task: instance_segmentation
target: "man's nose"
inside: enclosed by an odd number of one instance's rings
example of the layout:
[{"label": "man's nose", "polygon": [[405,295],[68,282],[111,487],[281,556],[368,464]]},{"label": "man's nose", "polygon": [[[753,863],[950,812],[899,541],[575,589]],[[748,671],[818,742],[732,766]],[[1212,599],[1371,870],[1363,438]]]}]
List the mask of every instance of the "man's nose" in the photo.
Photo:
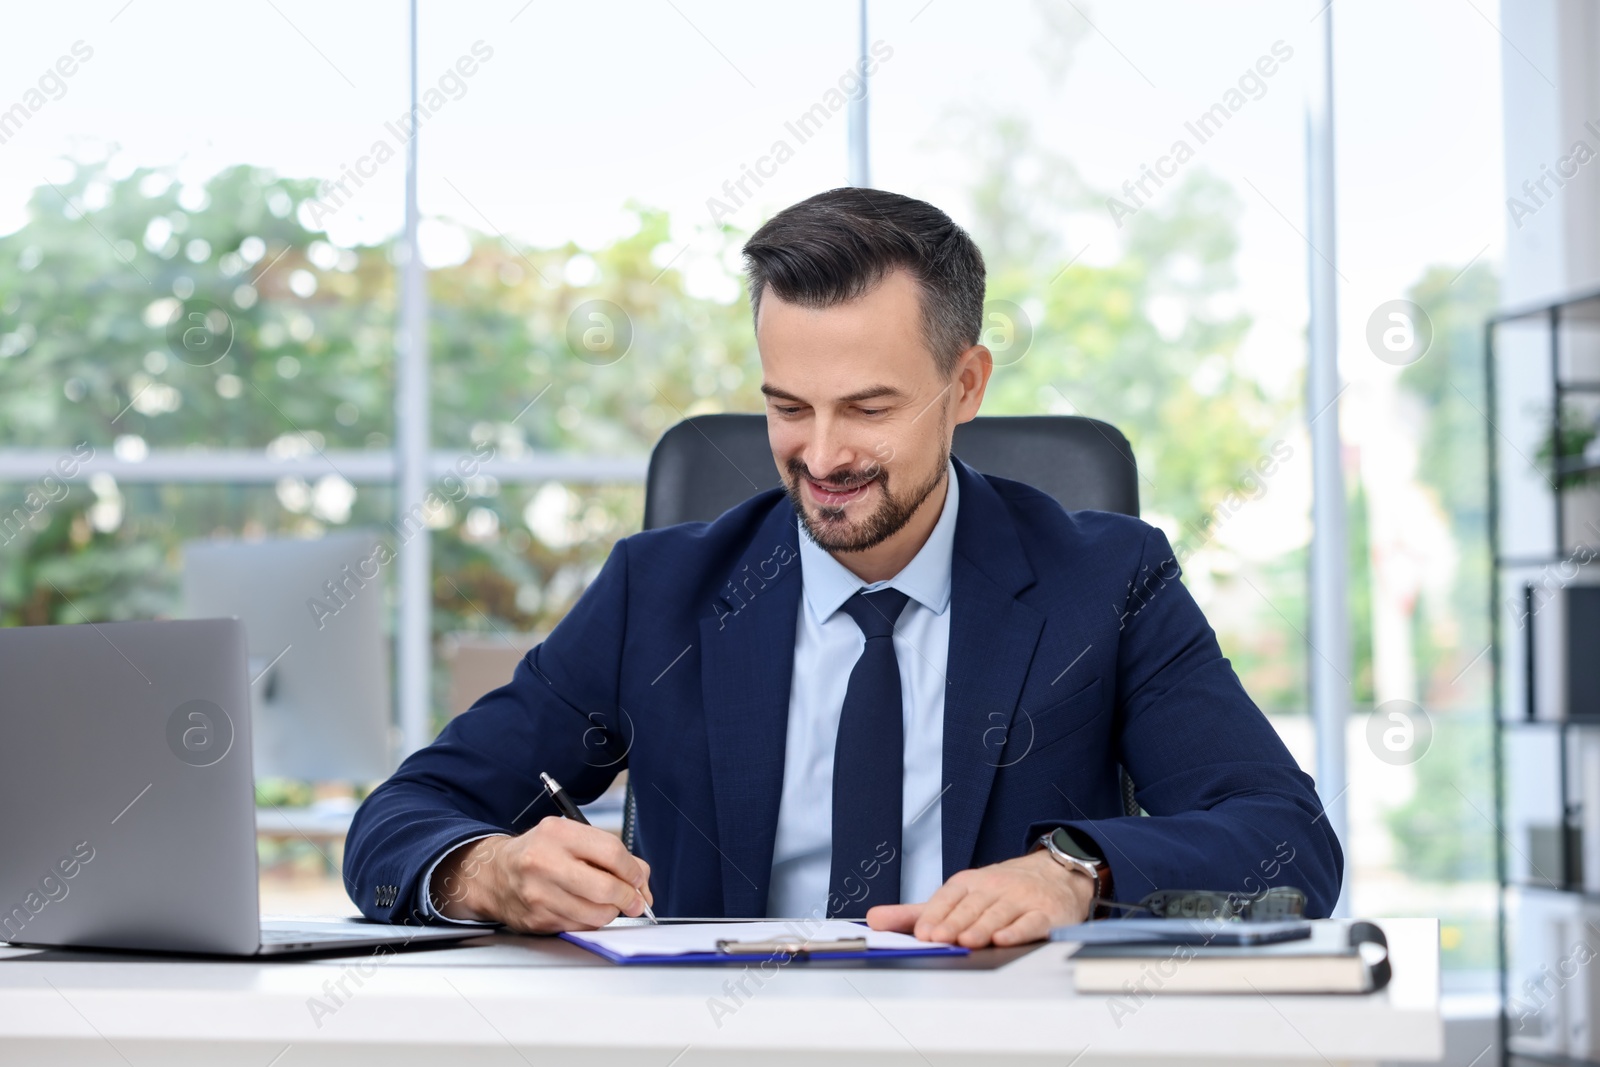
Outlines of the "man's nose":
[{"label": "man's nose", "polygon": [[815,421],[812,433],[802,453],[802,459],[810,476],[820,481],[828,479],[834,472],[856,473],[855,454],[837,420],[824,417]]}]

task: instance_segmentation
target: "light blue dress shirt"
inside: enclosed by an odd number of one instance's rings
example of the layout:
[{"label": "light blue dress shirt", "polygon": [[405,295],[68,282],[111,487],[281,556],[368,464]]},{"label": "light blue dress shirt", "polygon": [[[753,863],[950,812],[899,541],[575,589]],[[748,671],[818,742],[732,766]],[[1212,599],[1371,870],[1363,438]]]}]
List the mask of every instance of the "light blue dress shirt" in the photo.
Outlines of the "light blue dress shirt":
[{"label": "light blue dress shirt", "polygon": [[900,676],[904,727],[901,902],[925,902],[942,883],[942,740],[949,636],[952,558],[959,492],[953,462],[948,464],[944,507],[925,544],[895,577],[868,585],[812,540],[801,524],[799,542],[803,592],[799,608],[786,739],[784,774],[767,911],[769,918],[825,917],[831,869],[832,785],[836,735],[851,671],[866,643],[860,628],[841,607],[856,591],[895,588],[910,597],[896,625],[893,639]]}]

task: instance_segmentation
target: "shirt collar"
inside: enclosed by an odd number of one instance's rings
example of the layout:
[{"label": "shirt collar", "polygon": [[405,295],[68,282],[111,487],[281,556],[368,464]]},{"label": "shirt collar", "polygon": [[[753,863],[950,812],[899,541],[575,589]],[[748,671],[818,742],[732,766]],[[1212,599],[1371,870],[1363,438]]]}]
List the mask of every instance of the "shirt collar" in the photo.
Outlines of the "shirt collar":
[{"label": "shirt collar", "polygon": [[827,621],[856,591],[895,588],[936,614],[942,614],[948,607],[951,595],[951,570],[959,495],[959,488],[953,462],[947,461],[947,491],[940,516],[925,543],[909,563],[891,579],[869,584],[864,582],[812,539],[797,516],[804,597],[814,618],[819,622]]}]

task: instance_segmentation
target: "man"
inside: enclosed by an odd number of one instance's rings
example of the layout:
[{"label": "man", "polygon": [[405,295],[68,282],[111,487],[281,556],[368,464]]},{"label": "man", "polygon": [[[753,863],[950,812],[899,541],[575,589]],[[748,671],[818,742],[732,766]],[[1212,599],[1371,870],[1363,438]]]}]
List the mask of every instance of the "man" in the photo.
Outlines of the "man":
[{"label": "man", "polygon": [[[1300,886],[1315,917],[1329,914],[1339,891],[1343,857],[1312,786],[1242,687],[1186,588],[1165,535],[1134,517],[1065,509],[1029,485],[977,473],[950,452],[954,425],[976,417],[994,364],[979,338],[986,278],[982,256],[966,233],[933,205],[874,189],[834,189],[790,207],[765,224],[744,247],[773,456],[786,488],[760,493],[709,523],[690,523],[623,538],[570,614],[522,660],[508,684],[486,695],[368,797],[353,822],[345,863],[347,890],[370,918],[493,921],[534,933],[600,926],[622,914],[785,918],[861,917],[878,927],[973,947],[1041,939],[1051,927],[1106,913],[1095,899],[1134,902],[1158,887],[1253,892],[1272,884]],[[560,818],[538,775],[549,771],[580,804],[595,799],[626,765],[638,803],[638,857],[607,832]],[[1128,768],[1148,818],[1123,814],[1117,765]]]}]

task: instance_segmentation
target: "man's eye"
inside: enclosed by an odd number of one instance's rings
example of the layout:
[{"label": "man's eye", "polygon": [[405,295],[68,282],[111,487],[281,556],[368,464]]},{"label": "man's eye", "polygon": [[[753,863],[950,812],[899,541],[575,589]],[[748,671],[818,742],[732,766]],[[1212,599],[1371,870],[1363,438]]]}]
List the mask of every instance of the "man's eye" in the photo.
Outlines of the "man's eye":
[{"label": "man's eye", "polygon": [[793,407],[775,406],[775,409],[781,414],[787,416],[797,413],[800,409],[799,407]]},{"label": "man's eye", "polygon": [[887,409],[873,409],[861,408],[860,410],[862,414],[869,416],[876,416],[881,414]]}]

